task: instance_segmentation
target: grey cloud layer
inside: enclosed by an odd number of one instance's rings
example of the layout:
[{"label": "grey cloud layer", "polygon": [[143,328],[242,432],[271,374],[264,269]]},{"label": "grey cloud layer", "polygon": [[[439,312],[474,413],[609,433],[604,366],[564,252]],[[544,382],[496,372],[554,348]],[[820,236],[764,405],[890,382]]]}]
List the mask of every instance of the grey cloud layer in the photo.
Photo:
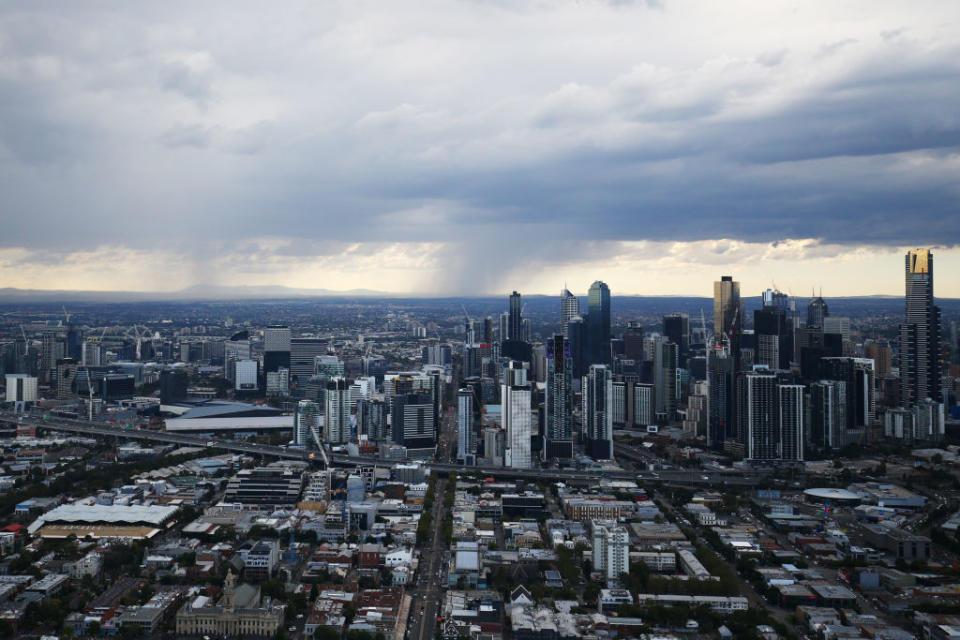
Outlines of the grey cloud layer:
[{"label": "grey cloud layer", "polygon": [[341,3],[294,4],[275,14],[256,4],[9,4],[0,9],[0,205],[4,214],[2,245],[50,249],[114,244],[140,248],[177,247],[193,252],[226,251],[258,236],[300,238],[282,249],[287,253],[366,240],[453,242],[451,278],[490,267],[506,256],[594,255],[604,240],[729,238],[768,241],[791,237],[867,243],[959,243],[957,208],[960,157],[960,4],[843,3],[843,7],[796,10],[768,2],[708,5],[683,3]]}]

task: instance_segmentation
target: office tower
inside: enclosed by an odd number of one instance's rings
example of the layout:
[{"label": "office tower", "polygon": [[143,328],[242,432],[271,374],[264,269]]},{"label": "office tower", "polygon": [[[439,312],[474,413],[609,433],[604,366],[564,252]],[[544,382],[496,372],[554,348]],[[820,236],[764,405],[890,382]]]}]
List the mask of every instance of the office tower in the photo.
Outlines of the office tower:
[{"label": "office tower", "polygon": [[580,379],[586,371],[586,325],[584,321],[581,317],[576,317],[571,319],[566,328],[566,334],[570,352],[570,367],[572,375],[575,379]]},{"label": "office tower", "polygon": [[501,387],[502,417],[505,434],[505,466],[513,468],[531,468],[531,449],[532,422],[531,417],[531,389],[526,380],[525,372],[519,362],[511,361],[508,368],[504,373],[504,383]]},{"label": "office tower", "polygon": [[850,317],[830,316],[823,319],[823,329],[824,333],[839,334],[844,342],[849,342],[850,338]]},{"label": "office tower", "polygon": [[629,574],[629,560],[630,538],[626,528],[614,520],[603,520],[595,519],[591,521],[593,558],[593,569],[603,574],[608,586],[618,586],[622,574]]},{"label": "office tower", "polygon": [[868,358],[827,357],[820,359],[820,378],[828,380],[837,380],[845,382],[847,406],[846,413],[848,430],[863,429],[867,427],[872,423],[875,413],[875,376],[873,368],[874,362]]},{"label": "office tower", "polygon": [[309,449],[318,448],[321,439],[320,431],[322,419],[320,405],[308,400],[302,400],[295,406],[294,421],[294,445],[301,448]]},{"label": "office tower", "polygon": [[518,341],[522,339],[522,305],[521,296],[517,291],[513,291],[509,298],[508,333],[505,339]]},{"label": "office tower", "polygon": [[504,312],[499,315],[499,332],[498,341],[502,342],[510,339],[509,334],[510,315],[508,312]]},{"label": "office tower", "polygon": [[483,321],[482,343],[489,344],[493,342],[493,322],[492,318],[488,316]]},{"label": "office tower", "polygon": [[[769,368],[773,370],[789,370],[793,352],[793,330],[785,309],[777,306],[766,306],[754,312],[754,333],[756,344],[756,354],[755,363]],[[771,298],[776,303],[780,298]],[[782,295],[778,292],[771,293]]]},{"label": "office tower", "polygon": [[160,372],[160,401],[162,405],[170,405],[187,399],[188,378],[187,371],[180,369],[166,369]]},{"label": "office tower", "polygon": [[545,458],[572,459],[573,392],[569,342],[561,335],[555,335],[547,342],[547,372],[545,400],[546,426],[544,454]]},{"label": "office tower", "polygon": [[327,354],[328,340],[321,338],[299,337],[290,339],[290,357],[289,374],[291,383],[305,383],[311,377],[315,375],[315,357]]},{"label": "office tower", "polygon": [[62,400],[68,399],[75,396],[75,390],[74,386],[79,364],[74,358],[62,358],[56,362],[56,377],[57,399]]},{"label": "office tower", "polygon": [[587,375],[584,379],[582,394],[582,418],[583,422],[582,437],[588,455],[596,459],[613,459],[613,399],[612,376],[608,367],[604,365],[591,365]]},{"label": "office tower", "polygon": [[829,309],[825,300],[820,296],[816,296],[809,302],[807,310],[807,318],[806,327],[824,329],[824,321],[829,315]]},{"label": "office tower", "polygon": [[930,250],[910,250],[905,257],[906,302],[905,321],[900,327],[900,354],[901,404],[907,409],[928,397],[937,402],[941,401],[941,379],[940,308],[934,304],[934,273],[933,256]]},{"label": "office tower", "polygon": [[264,329],[264,346],[263,369],[265,373],[274,372],[283,367],[289,370],[291,359],[291,332],[289,326],[279,325],[270,325]]},{"label": "office tower", "polygon": [[473,390],[469,388],[463,388],[458,391],[457,398],[458,403],[457,460],[460,464],[466,464],[468,460],[472,460],[475,450],[475,441],[473,427],[473,418],[474,414],[473,403]]},{"label": "office tower", "polygon": [[798,461],[804,461],[804,447],[806,439],[805,426],[806,409],[805,400],[805,389],[803,385],[787,384],[781,384],[777,386],[778,400],[778,418],[780,433],[780,441],[779,458],[783,460]]},{"label": "office tower", "polygon": [[846,383],[838,380],[821,380],[810,385],[810,420],[809,439],[814,446],[820,449],[830,449],[837,450],[846,445],[847,421],[847,408]]},{"label": "office tower", "polygon": [[632,360],[638,363],[644,361],[644,337],[642,327],[634,322],[630,322],[626,328],[622,337],[624,345],[624,357],[629,360]]},{"label": "office tower", "polygon": [[410,451],[415,450],[430,450],[436,448],[435,415],[435,407],[433,399],[429,393],[405,393],[393,397],[391,414],[393,438],[394,442],[405,447]]},{"label": "office tower", "polygon": [[891,374],[892,352],[890,345],[874,341],[865,346],[865,353],[866,357],[874,361],[874,371],[877,378],[880,379],[889,378]]},{"label": "office tower", "polygon": [[742,326],[740,291],[739,282],[734,282],[731,276],[722,276],[721,281],[714,282],[714,341],[720,344],[724,336],[731,345],[731,354],[736,355],[733,345],[739,348],[739,342],[737,338]]},{"label": "office tower", "polygon": [[595,281],[590,287],[588,293],[588,315],[586,319],[587,347],[587,355],[589,364],[607,364],[610,360],[611,321],[610,288],[601,281]]},{"label": "office tower", "polygon": [[258,362],[255,360],[242,360],[235,363],[234,372],[234,388],[238,391],[255,391],[258,387]]},{"label": "office tower", "polygon": [[[677,345],[678,349],[678,366],[685,367],[689,353],[690,339],[690,333],[689,316],[684,313],[673,313],[663,317],[663,332],[667,339]],[[624,338],[626,342],[626,332]]]},{"label": "office tower", "polygon": [[580,316],[579,303],[578,298],[565,288],[561,291],[561,328],[563,337],[568,339],[568,324],[572,319]]},{"label": "office tower", "polygon": [[707,349],[707,377],[709,390],[707,445],[714,449],[722,449],[724,441],[735,438],[735,386],[736,374],[734,360],[727,346],[717,344]]},{"label": "office tower", "polygon": [[5,375],[6,383],[6,390],[5,403],[14,403],[14,412],[24,412],[27,406],[37,401],[37,378],[26,374],[20,373],[8,374]]},{"label": "office tower", "polygon": [[324,397],[324,420],[323,441],[330,444],[342,444],[351,440],[350,425],[350,400],[349,385],[346,379],[342,377],[336,377],[326,382]]}]

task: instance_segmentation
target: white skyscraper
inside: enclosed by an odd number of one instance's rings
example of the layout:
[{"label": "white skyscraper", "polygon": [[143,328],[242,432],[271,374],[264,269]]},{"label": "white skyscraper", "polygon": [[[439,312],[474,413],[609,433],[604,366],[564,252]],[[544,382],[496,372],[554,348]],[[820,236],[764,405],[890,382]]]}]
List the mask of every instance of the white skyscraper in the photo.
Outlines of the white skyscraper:
[{"label": "white skyscraper", "polygon": [[629,535],[624,527],[615,521],[593,519],[591,523],[593,548],[593,566],[595,570],[603,573],[608,585],[615,585],[619,583],[621,574],[629,574],[629,552],[630,544]]},{"label": "white skyscraper", "polygon": [[505,373],[504,383],[501,387],[502,415],[506,437],[505,466],[515,468],[531,468],[531,434],[532,430],[531,407],[531,390],[525,379],[524,371],[517,362],[511,362]]},{"label": "white skyscraper", "polygon": [[294,445],[306,449],[316,448],[316,444],[320,437],[319,429],[322,423],[322,419],[319,404],[308,400],[301,400],[297,406],[294,418]]},{"label": "white skyscraper", "polygon": [[572,320],[580,315],[579,302],[578,298],[565,288],[561,293],[561,301],[562,321],[561,328],[563,337],[568,339],[568,323]]},{"label": "white skyscraper", "polygon": [[327,383],[325,394],[324,433],[324,442],[332,444],[341,444],[347,442],[350,437],[350,391],[346,380],[342,376],[331,380]]}]

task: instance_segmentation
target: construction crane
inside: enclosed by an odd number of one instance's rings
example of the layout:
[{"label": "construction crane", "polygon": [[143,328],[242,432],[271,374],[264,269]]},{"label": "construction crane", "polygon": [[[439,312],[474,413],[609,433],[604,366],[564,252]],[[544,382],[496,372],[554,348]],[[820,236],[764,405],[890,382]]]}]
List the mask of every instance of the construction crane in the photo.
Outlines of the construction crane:
[{"label": "construction crane", "polygon": [[707,334],[703,309],[700,309],[701,323],[702,333],[705,347],[708,348],[713,345],[708,343]]},{"label": "construction crane", "polygon": [[71,314],[66,310],[65,306],[61,306],[65,317],[65,321],[66,325],[69,325],[70,323]]}]

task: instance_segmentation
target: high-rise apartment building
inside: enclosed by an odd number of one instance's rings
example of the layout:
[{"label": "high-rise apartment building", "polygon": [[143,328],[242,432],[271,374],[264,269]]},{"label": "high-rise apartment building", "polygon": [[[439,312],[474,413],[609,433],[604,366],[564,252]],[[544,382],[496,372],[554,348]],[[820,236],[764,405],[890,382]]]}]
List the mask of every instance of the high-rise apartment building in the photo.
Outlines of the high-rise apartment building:
[{"label": "high-rise apartment building", "polygon": [[532,463],[531,446],[532,427],[531,406],[531,390],[520,362],[512,361],[504,372],[504,383],[501,387],[502,417],[505,434],[505,466],[515,468],[530,468]]},{"label": "high-rise apartment building", "polygon": [[324,442],[331,444],[340,444],[348,442],[351,436],[350,429],[350,393],[348,381],[342,377],[334,377],[325,384],[324,403]]},{"label": "high-rise apartment building", "polygon": [[613,459],[613,386],[611,373],[607,365],[591,365],[583,383],[582,396],[582,418],[583,422],[582,435],[587,454],[596,459]]},{"label": "high-rise apartment building", "polygon": [[469,388],[459,389],[457,394],[458,410],[457,417],[458,421],[457,442],[457,461],[462,464],[466,464],[473,459],[476,450],[473,426],[474,405],[473,390]]},{"label": "high-rise apartment building", "polygon": [[590,287],[588,293],[588,315],[586,321],[587,342],[588,350],[587,354],[590,364],[608,364],[610,359],[611,322],[610,289],[603,281],[595,281]]},{"label": "high-rise apartment building", "polygon": [[846,382],[837,380],[821,380],[810,385],[810,420],[809,439],[812,445],[820,449],[828,449],[837,450],[846,445],[847,421],[847,409]]},{"label": "high-rise apartment building", "polygon": [[298,447],[308,449],[316,448],[321,439],[320,431],[322,419],[320,407],[317,403],[307,400],[302,400],[296,405],[294,416],[294,444]]},{"label": "high-rise apartment building", "polygon": [[603,520],[593,519],[591,523],[593,558],[593,568],[603,574],[608,586],[618,585],[622,574],[629,574],[629,557],[630,537],[625,527],[614,520]]},{"label": "high-rise apartment building", "polygon": [[727,346],[717,344],[707,348],[707,376],[709,397],[708,412],[707,445],[714,449],[721,449],[725,441],[734,438],[736,433],[735,418],[736,395],[735,391],[736,373],[733,358]]},{"label": "high-rise apartment building", "polygon": [[908,408],[928,397],[937,402],[942,400],[940,377],[942,373],[940,330],[940,308],[934,304],[934,283],[933,256],[930,250],[910,250],[905,257],[906,310],[904,323],[900,325],[900,354],[901,404]]},{"label": "high-rise apartment building", "polygon": [[432,395],[428,392],[402,393],[393,397],[391,414],[393,441],[397,444],[404,446],[409,450],[430,450],[436,448],[435,411],[435,406]]},{"label": "high-rise apartment building", "polygon": [[572,367],[570,360],[570,344],[563,336],[558,334],[553,336],[548,342],[546,355],[547,367],[545,403],[546,423],[544,454],[545,458],[572,459],[573,406]]},{"label": "high-rise apartment building", "polygon": [[805,398],[803,385],[781,384],[777,375],[764,371],[752,371],[741,374],[738,381],[739,420],[746,458],[754,460],[781,460],[802,461],[804,456],[805,428]]}]

